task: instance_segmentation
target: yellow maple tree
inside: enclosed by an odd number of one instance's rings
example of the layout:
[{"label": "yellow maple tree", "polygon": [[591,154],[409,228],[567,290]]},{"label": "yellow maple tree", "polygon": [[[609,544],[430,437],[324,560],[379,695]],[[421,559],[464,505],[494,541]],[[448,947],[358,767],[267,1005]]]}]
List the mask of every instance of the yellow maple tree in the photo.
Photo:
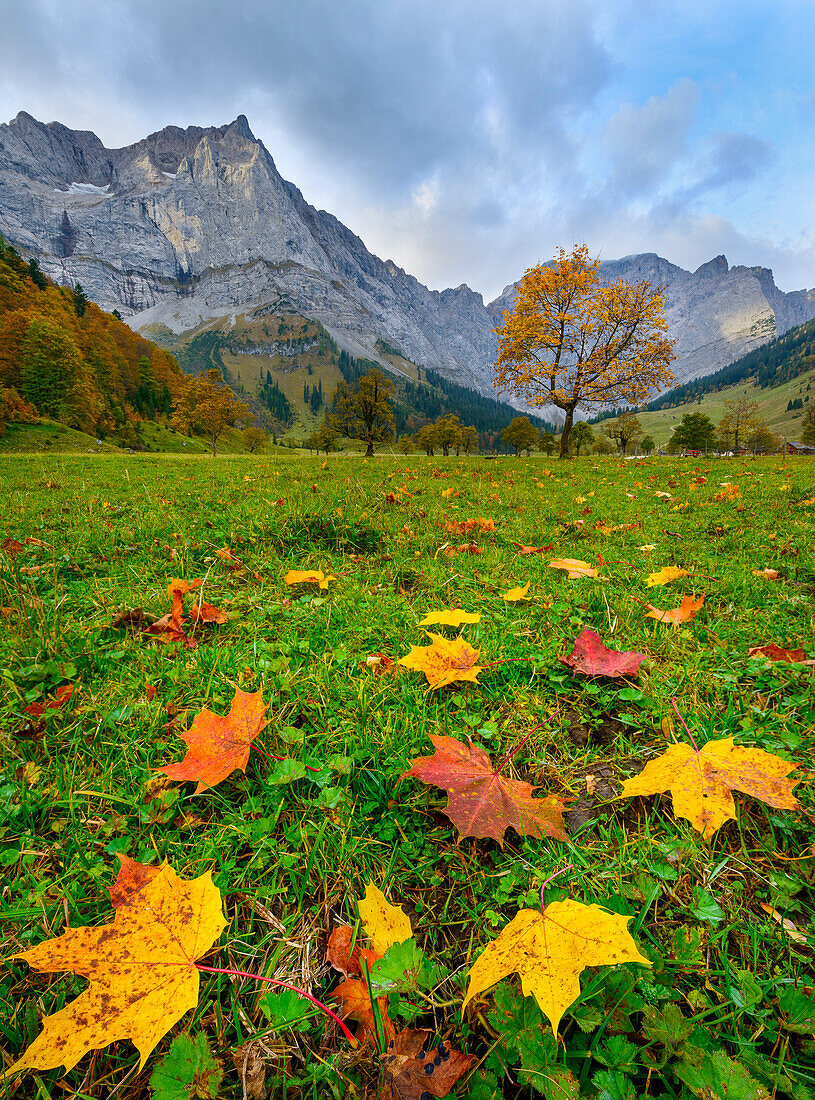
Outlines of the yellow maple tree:
[{"label": "yellow maple tree", "polygon": [[640,405],[652,391],[674,380],[669,366],[674,357],[673,342],[666,337],[667,322],[664,316],[663,287],[654,287],[648,282],[630,283],[621,279],[605,287],[600,283],[600,260],[591,260],[586,245],[579,245],[569,254],[559,248],[553,263],[529,268],[521,281],[513,309],[504,313],[503,324],[495,329],[499,342],[494,378],[495,389],[524,399],[531,408],[552,405],[566,412],[560,443],[560,459],[569,455],[569,440],[576,408],[591,410],[618,404]]}]

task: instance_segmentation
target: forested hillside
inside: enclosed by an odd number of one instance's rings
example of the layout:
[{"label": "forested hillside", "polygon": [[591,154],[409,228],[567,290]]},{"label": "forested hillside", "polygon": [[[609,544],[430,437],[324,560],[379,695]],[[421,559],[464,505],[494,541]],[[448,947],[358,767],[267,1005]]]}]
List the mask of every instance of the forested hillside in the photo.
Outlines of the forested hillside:
[{"label": "forested hillside", "polygon": [[44,276],[34,260],[27,261],[0,236],[0,431],[4,421],[44,416],[97,436],[118,435],[120,442],[135,441],[134,422],[167,414],[185,376],[172,355],[135,333],[116,316],[106,313],[89,301],[81,288],[60,287]]},{"label": "forested hillside", "polygon": [[648,404],[646,408],[651,411],[684,405],[706,394],[715,393],[727,387],[751,380],[759,390],[778,386],[810,370],[815,369],[815,318],[789,331],[780,337],[756,349],[713,374],[696,379],[675,388]]}]

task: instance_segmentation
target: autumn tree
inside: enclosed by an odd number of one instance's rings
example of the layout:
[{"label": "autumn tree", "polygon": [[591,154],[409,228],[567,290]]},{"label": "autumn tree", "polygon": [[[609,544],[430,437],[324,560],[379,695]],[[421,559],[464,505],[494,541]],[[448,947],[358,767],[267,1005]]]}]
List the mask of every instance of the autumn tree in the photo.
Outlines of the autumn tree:
[{"label": "autumn tree", "polygon": [[629,283],[622,279],[605,287],[599,281],[600,260],[591,261],[586,245],[580,245],[570,255],[560,248],[553,263],[529,269],[520,283],[514,307],[504,314],[504,324],[496,328],[499,344],[494,380],[495,389],[524,399],[531,407],[554,405],[566,413],[561,439],[560,458],[567,458],[576,408],[589,410],[620,403],[641,404],[655,388],[662,387],[674,378],[669,366],[674,358],[673,342],[665,336],[663,289],[647,282]]},{"label": "autumn tree", "polygon": [[626,450],[630,443],[642,437],[643,433],[641,423],[635,415],[629,413],[613,420],[606,421],[603,425],[603,434],[610,440],[617,445],[621,456],[625,456]]},{"label": "autumn tree", "polygon": [[684,414],[680,423],[675,429],[670,440],[669,449],[673,451],[685,449],[706,450],[713,447],[715,443],[716,427],[710,418],[702,413],[696,412]]},{"label": "autumn tree", "polygon": [[432,457],[438,444],[438,439],[436,429],[436,425],[428,425],[424,426],[417,431],[414,437],[414,441],[417,447],[425,451],[427,457]]},{"label": "autumn tree", "polygon": [[307,438],[306,443],[309,447],[315,449],[318,453],[322,450],[327,454],[335,448],[339,434],[337,430],[332,426],[327,417],[325,417],[321,426]]},{"label": "autumn tree", "polygon": [[442,417],[438,418],[434,426],[437,445],[442,448],[443,457],[449,457],[449,452],[451,447],[455,446],[458,435],[462,427],[460,418],[455,413],[449,413]]},{"label": "autumn tree", "polygon": [[746,441],[748,448],[755,454],[761,453],[763,454],[772,453],[779,449],[781,445],[780,441],[777,435],[771,431],[767,425],[763,423],[759,423],[749,435]]},{"label": "autumn tree", "polygon": [[413,440],[409,434],[403,434],[399,436],[397,444],[397,450],[404,455],[415,453],[415,448]]},{"label": "autumn tree", "polygon": [[810,408],[805,415],[802,422],[801,441],[806,444],[815,444],[815,408]]},{"label": "autumn tree", "polygon": [[549,455],[553,454],[558,447],[558,440],[554,434],[544,430],[542,430],[539,437],[537,445],[539,450]]},{"label": "autumn tree", "polygon": [[33,406],[27,404],[14,388],[0,386],[0,436],[6,435],[7,424],[11,422],[19,422],[32,421],[36,419],[37,413]]},{"label": "autumn tree", "polygon": [[747,438],[761,423],[758,413],[759,407],[757,403],[750,400],[746,393],[725,402],[725,413],[718,427],[718,436],[724,448],[737,453],[740,447],[745,445]]},{"label": "autumn tree", "polygon": [[473,426],[462,426],[460,429],[456,438],[456,454],[458,455],[460,448],[467,455],[477,453],[479,446],[479,438],[477,429]]},{"label": "autumn tree", "polygon": [[344,381],[338,385],[333,397],[329,422],[336,431],[351,439],[358,439],[366,444],[366,457],[373,456],[375,444],[391,441],[393,433],[394,418],[390,398],[395,386],[379,369],[373,369],[358,380],[355,390]]},{"label": "autumn tree", "polygon": [[537,445],[539,437],[539,430],[533,426],[528,417],[520,416],[515,418],[501,431],[501,439],[506,445],[511,446],[515,449],[516,455],[520,455],[524,450],[530,453],[532,448]]},{"label": "autumn tree", "polygon": [[242,440],[245,448],[251,453],[255,453],[263,449],[269,443],[269,436],[266,431],[253,425],[244,429],[242,436]]},{"label": "autumn tree", "polygon": [[573,425],[570,438],[570,444],[573,449],[576,456],[579,456],[581,448],[588,449],[594,441],[594,432],[590,425],[585,421],[579,421]]},{"label": "autumn tree", "polygon": [[655,441],[651,435],[645,435],[640,442],[640,448],[645,455],[650,455],[656,447]]},{"label": "autumn tree", "polygon": [[212,368],[202,377],[189,377],[173,406],[172,427],[183,432],[193,432],[205,436],[212,447],[213,457],[217,456],[217,444],[225,429],[247,416],[249,411],[247,405],[237,400],[217,369]]},{"label": "autumn tree", "polygon": [[57,324],[41,316],[34,316],[27,327],[22,342],[20,364],[21,394],[28,402],[35,406],[41,415],[67,422],[73,409],[72,392],[80,374],[82,364],[78,348],[70,334]]}]

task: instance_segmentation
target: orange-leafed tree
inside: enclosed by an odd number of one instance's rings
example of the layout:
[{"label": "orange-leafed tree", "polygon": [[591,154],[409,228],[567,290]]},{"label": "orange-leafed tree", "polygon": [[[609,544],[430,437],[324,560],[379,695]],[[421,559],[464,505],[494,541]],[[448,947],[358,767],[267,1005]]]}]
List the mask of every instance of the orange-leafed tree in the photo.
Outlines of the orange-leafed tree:
[{"label": "orange-leafed tree", "polygon": [[202,377],[189,377],[181,394],[174,403],[172,423],[175,428],[183,432],[193,431],[204,436],[212,447],[213,457],[217,455],[217,443],[227,426],[231,426],[248,415],[249,411],[247,404],[237,401],[230,388],[224,383],[219,371],[213,368]]},{"label": "orange-leafed tree", "polygon": [[565,419],[560,444],[561,459],[569,455],[569,439],[576,409],[593,410],[615,404],[641,404],[654,389],[672,381],[673,342],[666,337],[663,290],[646,281],[631,284],[622,279],[604,287],[599,280],[600,260],[591,260],[586,245],[579,245],[569,254],[560,248],[552,265],[539,265],[528,270],[520,283],[514,308],[504,314],[504,323],[494,330],[500,339],[493,383],[497,390],[525,399],[531,407],[553,405],[565,411]]}]

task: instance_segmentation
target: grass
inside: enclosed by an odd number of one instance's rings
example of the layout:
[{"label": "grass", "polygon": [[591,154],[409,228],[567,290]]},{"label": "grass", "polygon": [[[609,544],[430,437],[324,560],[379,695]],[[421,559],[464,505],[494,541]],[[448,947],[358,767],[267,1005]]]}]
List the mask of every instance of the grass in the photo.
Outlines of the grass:
[{"label": "grass", "polygon": [[[670,796],[617,800],[621,782],[685,734],[675,717],[672,698],[699,743],[730,736],[808,767],[815,747],[815,700],[811,668],[747,657],[750,645],[813,646],[815,465],[807,459],[594,461],[317,457],[282,452],[267,456],[121,455],[0,457],[5,536],[24,545],[0,559],[3,771],[0,775],[5,957],[70,928],[110,921],[108,894],[121,853],[146,864],[168,860],[185,879],[212,871],[230,925],[205,962],[294,981],[325,1000],[339,980],[324,961],[327,936],[338,922],[356,922],[356,902],[373,881],[410,914],[420,948],[443,968],[426,991],[391,995],[396,1024],[425,1027],[476,1057],[477,1068],[456,1090],[460,1096],[747,1097],[813,1095],[813,798],[807,781],[797,788],[801,812],[782,811],[737,794],[737,816],[707,842],[672,811]],[[199,1004],[161,1041],[143,1074],[127,1040],[85,1057],[75,1071],[26,1075],[17,1096],[147,1097],[149,1070],[166,1052],[173,1034],[203,1032],[227,1071],[220,1096],[243,1097],[231,1055],[250,1040],[265,1061],[270,1096],[375,1096],[379,1062],[370,1043],[355,1053],[311,1012],[300,1019],[262,989],[218,975],[202,975]],[[595,967],[583,973],[581,997],[561,1021],[559,1046],[513,977],[460,1013],[468,967],[521,907],[538,907],[542,882],[572,864],[546,891],[546,903],[565,896],[631,916],[634,939],[654,967]],[[459,837],[443,813],[444,792],[400,777],[438,734],[472,739],[498,760],[540,725],[511,760],[510,773],[570,802],[567,843],[506,834],[505,844]],[[251,755],[247,769],[201,795],[156,778],[155,769],[184,755],[179,735],[204,706],[225,715],[236,687],[263,691],[271,721],[257,742],[264,752],[309,764],[309,773]],[[476,683],[429,692],[418,672],[382,675],[365,658],[379,652],[396,659],[424,638],[418,619],[448,605],[482,613],[480,623],[461,630],[486,663],[527,656],[485,669]],[[52,1013],[82,990],[79,977],[38,974],[13,961],[0,977],[0,1046],[9,1065]],[[197,648],[162,645],[112,622],[127,608],[165,615],[172,577],[205,577],[204,599],[228,613],[227,625],[199,630]],[[641,677],[633,682],[576,678],[556,659],[586,625],[613,647],[647,654]],[[707,602],[695,620],[676,629],[644,617],[643,599],[667,608],[704,591]],[[445,530],[444,521],[493,517],[497,531],[471,536],[483,553],[444,554],[466,540]],[[553,556],[598,560],[604,580],[569,580],[546,565]],[[288,569],[333,572],[328,591],[289,590],[282,580]],[[69,682],[75,689],[67,705],[33,719],[24,710]],[[645,575],[674,563],[694,573],[658,590],[645,587]],[[531,600],[509,606],[500,593],[529,580]],[[797,943],[761,905],[774,906],[805,938]],[[246,567],[229,571],[215,552],[227,545]],[[514,543],[552,545],[551,552],[520,557]],[[715,500],[724,480],[740,488],[734,501]],[[768,566],[780,571],[775,583],[752,574]],[[603,535],[594,524],[635,526]]]}]

